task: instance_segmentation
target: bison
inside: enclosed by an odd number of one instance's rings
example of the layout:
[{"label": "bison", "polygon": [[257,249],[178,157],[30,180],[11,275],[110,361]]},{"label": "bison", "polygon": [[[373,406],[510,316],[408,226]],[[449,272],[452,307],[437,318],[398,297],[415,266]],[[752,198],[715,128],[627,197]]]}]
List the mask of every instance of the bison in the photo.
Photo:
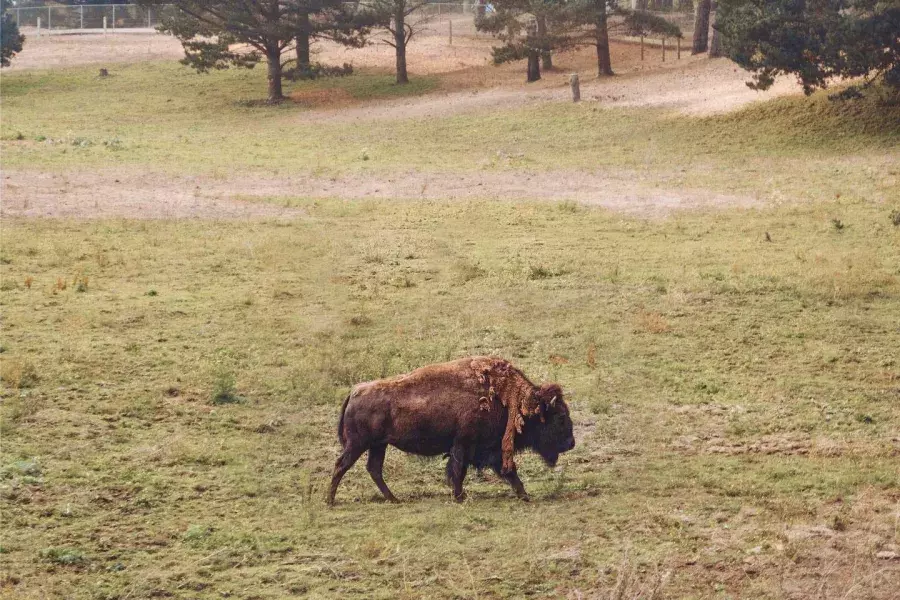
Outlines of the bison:
[{"label": "bison", "polygon": [[549,466],[554,467],[560,454],[575,447],[572,423],[560,386],[554,383],[535,386],[517,369],[505,360],[491,357],[470,357],[450,362],[426,366],[401,376],[357,384],[343,403],[337,433],[343,450],[335,465],[328,498],[332,505],[341,479],[364,452],[368,451],[367,470],[385,498],[393,502],[397,500],[385,483],[381,472],[388,444],[409,453],[427,456],[448,455],[447,480],[457,501],[464,500],[463,483],[469,465],[479,469],[490,467],[509,483],[518,497],[528,501],[528,495],[516,472],[514,453],[530,448],[537,452]]}]

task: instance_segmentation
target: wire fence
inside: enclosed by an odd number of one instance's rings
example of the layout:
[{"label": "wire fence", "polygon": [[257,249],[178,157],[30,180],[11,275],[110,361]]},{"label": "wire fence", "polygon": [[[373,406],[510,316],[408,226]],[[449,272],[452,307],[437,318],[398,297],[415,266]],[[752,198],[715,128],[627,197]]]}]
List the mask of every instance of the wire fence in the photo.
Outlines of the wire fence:
[{"label": "wire fence", "polygon": [[[86,5],[62,5],[22,6],[9,9],[19,27],[28,33],[40,35],[43,31],[50,34],[85,33],[129,32],[149,33],[159,25],[163,18],[177,10],[176,5],[163,5],[148,7],[129,4]],[[486,1],[473,0],[453,3],[440,2],[428,3],[417,12],[416,20],[428,20],[431,24],[422,34],[429,35],[460,36],[477,36],[474,17],[486,10]],[[657,13],[678,25],[687,36],[693,28],[693,6],[691,0],[624,0],[631,8],[647,10]]]}]

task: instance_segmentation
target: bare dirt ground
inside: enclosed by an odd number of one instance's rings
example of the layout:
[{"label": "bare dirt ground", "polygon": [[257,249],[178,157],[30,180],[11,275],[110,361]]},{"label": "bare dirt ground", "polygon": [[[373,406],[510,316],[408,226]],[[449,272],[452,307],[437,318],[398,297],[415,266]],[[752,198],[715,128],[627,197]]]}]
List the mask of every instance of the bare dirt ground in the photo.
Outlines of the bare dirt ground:
[{"label": "bare dirt ground", "polygon": [[[9,69],[20,70],[136,62],[147,60],[179,59],[184,56],[181,45],[175,38],[150,31],[112,34],[59,34],[36,36],[33,30],[25,29],[28,40],[26,50],[17,55]],[[408,54],[410,69],[417,74],[443,73],[468,67],[483,66],[489,62],[491,39],[484,35],[455,35],[452,47],[443,32],[439,21],[410,44]],[[313,46],[314,60],[338,64],[349,62],[359,68],[392,68],[394,63],[393,49],[374,36],[371,44],[361,49],[351,49],[335,44],[317,44]],[[455,31],[465,31],[465,24],[472,20],[460,17]]]},{"label": "bare dirt ground", "polygon": [[465,199],[571,201],[644,216],[663,216],[680,209],[726,206],[752,206],[754,198],[719,194],[698,190],[660,190],[641,180],[639,174],[607,174],[576,171],[560,171],[529,174],[507,171],[492,171],[460,174],[408,172],[382,176],[348,176],[329,178],[298,176],[288,179],[245,176],[227,179],[207,177],[174,177],[167,174],[134,172],[125,174],[120,169],[115,172],[87,172],[57,174],[28,171],[6,172],[2,180],[0,215],[6,217],[97,218],[115,217],[152,219],[171,218],[207,218],[292,217],[302,215],[302,211],[284,206],[290,198],[396,199],[416,200]]},{"label": "bare dirt ground", "polygon": [[[793,81],[781,79],[766,92],[756,92],[745,85],[747,75],[725,59],[708,60],[704,58],[687,61],[677,66],[663,67],[650,71],[618,69],[625,74],[614,78],[589,78],[581,85],[582,101],[596,102],[609,107],[643,107],[671,109],[683,114],[704,115],[733,111],[750,103],[799,92],[799,86]],[[570,101],[569,72],[562,74],[558,71],[546,75],[542,85],[532,86],[511,84],[485,89],[472,89],[343,108],[337,110],[325,108],[311,111],[297,117],[301,120],[359,121],[434,117],[470,113],[479,111],[512,109],[540,102]]]},{"label": "bare dirt ground", "polygon": [[183,57],[183,51],[180,44],[173,37],[150,33],[63,35],[44,35],[37,37],[32,30],[24,29],[27,40],[25,50],[17,55],[8,68],[12,71],[23,70],[134,62],[153,60],[178,59]]},{"label": "bare dirt ground", "polygon": [[[572,171],[528,174],[508,171],[490,171],[460,174],[404,172],[381,176],[326,178],[300,176],[287,180],[269,180],[257,175],[225,179],[178,177],[150,172],[103,172],[54,174],[30,171],[4,172],[1,185],[3,217],[148,218],[230,218],[296,216],[300,212],[258,198],[309,197],[433,199],[456,198],[566,200],[637,214],[664,215],[678,209],[714,206],[749,206],[755,199],[682,189],[659,189],[638,176]],[[593,73],[594,57],[591,49],[559,55],[554,68],[538,84],[524,85],[521,64],[487,67],[491,38],[456,35],[451,48],[446,31],[417,38],[410,47],[409,62],[414,73],[441,73],[442,91],[420,97],[327,107],[327,97],[315,108],[299,114],[296,119],[352,121],[364,126],[367,121],[438,116],[515,108],[538,102],[569,101],[568,73],[582,72],[582,99],[608,106],[662,107],[694,115],[732,110],[753,101],[797,91],[791,81],[782,81],[763,95],[745,87],[746,74],[724,59],[712,61],[683,53],[680,61],[671,50],[665,63],[658,48],[647,48],[642,62],[638,45],[614,42],[611,53],[618,77],[598,79]],[[13,62],[13,69],[24,69],[150,60],[177,59],[183,52],[174,38],[155,34],[32,36],[27,50]],[[322,44],[317,59],[331,63],[351,61],[357,66],[389,69],[393,64],[393,50],[382,43],[357,50]]]}]

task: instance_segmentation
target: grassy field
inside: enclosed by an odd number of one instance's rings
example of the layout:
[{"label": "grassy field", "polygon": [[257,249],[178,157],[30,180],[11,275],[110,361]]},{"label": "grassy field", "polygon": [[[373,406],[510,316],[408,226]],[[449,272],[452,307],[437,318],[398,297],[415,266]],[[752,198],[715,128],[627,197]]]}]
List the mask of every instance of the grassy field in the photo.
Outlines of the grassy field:
[{"label": "grassy field", "polygon": [[[181,174],[215,174],[226,177],[240,171],[267,174],[309,172],[320,175],[381,172],[411,169],[439,171],[584,169],[653,180],[662,188],[685,185],[769,198],[823,200],[839,195],[878,200],[898,184],[900,104],[882,105],[872,100],[849,106],[830,103],[823,93],[811,100],[785,98],[729,114],[707,117],[676,116],[666,110],[605,108],[595,103],[559,103],[435,118],[374,120],[361,125],[358,119],[319,121],[309,118],[307,104],[286,103],[277,109],[253,105],[264,82],[261,70],[220,72],[202,77],[173,63],[143,63],[119,68],[108,79],[99,79],[93,66],[55,71],[28,71],[4,76],[2,135],[5,167],[56,170],[139,167]],[[330,88],[339,88],[358,101],[383,99],[398,93],[389,75],[366,74],[325,83],[299,84],[291,91],[328,101]],[[401,93],[420,94],[440,85],[437,78],[423,78]]]},{"label": "grassy field", "polygon": [[[846,201],[805,208],[682,215],[662,222],[638,221],[573,205],[303,202],[308,216],[294,221],[241,223],[20,221],[3,226],[3,441],[4,589],[25,597],[114,598],[151,597],[472,597],[571,596],[621,588],[631,596],[659,585],[671,597],[807,597],[822,585],[835,597],[887,598],[896,592],[897,564],[874,556],[898,543],[900,344],[900,234],[884,207]],[[526,459],[524,478],[536,501],[523,506],[493,477],[472,478],[468,503],[454,505],[441,481],[441,464],[389,452],[385,477],[408,504],[383,505],[362,466],[348,473],[336,509],[326,511],[321,497],[337,448],[334,430],[340,401],[351,383],[470,353],[499,353],[514,360],[536,379],[561,380],[574,407],[578,445],[555,474]]]},{"label": "grassy field", "polygon": [[[299,214],[249,220],[74,220],[3,217],[0,255],[2,418],[0,422],[0,596],[23,598],[605,598],[894,599],[900,571],[900,224],[898,108],[873,101],[836,106],[822,97],[786,98],[720,116],[689,117],[658,110],[555,104],[427,119],[316,122],[304,104],[256,107],[262,72],[226,72],[200,77],[174,65],[146,63],[116,68],[110,79],[96,79],[93,68],[3,74],[3,169],[53,171],[134,169],[179,174],[389,174],[404,171],[597,171],[644,178],[663,189],[704,188],[720,193],[758,194],[771,202],[762,208],[675,212],[663,220],[628,217],[571,203],[254,198]],[[492,474],[470,475],[467,502],[455,504],[443,482],[443,462],[388,452],[384,478],[404,504],[385,505],[361,463],[346,475],[333,510],[325,507],[324,492],[337,451],[336,424],[340,403],[353,383],[468,354],[502,354],[537,381],[559,380],[573,409],[577,447],[551,472],[529,455],[518,461],[533,502],[524,505]],[[376,103],[398,93],[385,76],[364,73],[357,77],[297,87],[302,98],[330,98],[329,86],[358,103]],[[402,93],[423,94],[442,85],[434,77]]]}]

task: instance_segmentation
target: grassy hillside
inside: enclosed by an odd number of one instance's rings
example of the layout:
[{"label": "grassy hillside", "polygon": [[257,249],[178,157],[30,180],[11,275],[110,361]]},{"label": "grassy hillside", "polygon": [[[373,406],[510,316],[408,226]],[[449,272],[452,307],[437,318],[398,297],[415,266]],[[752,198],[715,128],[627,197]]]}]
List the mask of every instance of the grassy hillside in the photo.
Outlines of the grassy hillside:
[{"label": "grassy hillside", "polygon": [[[292,201],[306,215],[294,221],[216,222],[73,222],[44,220],[4,221],[2,257],[2,513],[3,593],[17,597],[118,598],[390,598],[651,597],[750,598],[826,597],[887,599],[895,595],[899,564],[877,556],[900,544],[897,531],[900,346],[900,228],[891,225],[887,207],[844,199],[803,208],[686,214],[650,223],[567,205]],[[352,383],[469,353],[501,353],[538,380],[560,380],[574,409],[578,447],[551,473],[531,457],[521,462],[534,503],[522,504],[493,476],[469,477],[469,502],[456,506],[442,483],[442,463],[388,452],[386,480],[406,504],[383,505],[361,463],[348,474],[332,511],[323,506],[324,487],[337,451],[335,427],[340,401]]]},{"label": "grassy hillside", "polygon": [[[110,78],[99,79],[92,67],[4,74],[2,144],[6,168],[64,169],[134,167],[184,173],[284,172],[361,173],[413,168],[437,171],[461,171],[503,169],[588,169],[657,181],[662,187],[685,186],[773,198],[823,199],[839,195],[880,200],[897,181],[897,163],[900,158],[900,106],[869,101],[846,106],[829,102],[825,97],[781,99],[727,115],[699,118],[646,109],[609,109],[593,101],[575,105],[564,103],[484,111],[469,115],[373,121],[361,127],[358,119],[320,121],[309,116],[308,102],[288,103],[276,108],[255,105],[246,98],[254,98],[264,74],[258,71],[230,71],[201,76],[170,62],[118,67]],[[387,75],[364,74],[342,79],[296,85],[300,98],[363,101],[404,93],[422,93],[439,84],[435,79],[420,80],[408,88],[396,88]]]}]

